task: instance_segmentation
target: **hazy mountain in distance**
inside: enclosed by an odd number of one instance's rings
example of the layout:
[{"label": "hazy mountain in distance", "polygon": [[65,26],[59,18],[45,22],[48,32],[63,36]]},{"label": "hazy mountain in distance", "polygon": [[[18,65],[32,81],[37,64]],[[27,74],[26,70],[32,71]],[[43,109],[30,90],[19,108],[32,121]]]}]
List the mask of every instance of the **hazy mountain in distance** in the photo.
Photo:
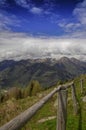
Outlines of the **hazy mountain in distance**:
[{"label": "hazy mountain in distance", "polygon": [[0,63],[0,88],[4,88],[8,87],[17,86],[25,87],[31,80],[38,80],[41,84],[44,87],[48,87],[53,85],[57,83],[57,81],[62,80],[66,80],[74,78],[75,76],[79,76],[81,74],[85,74],[86,72],[86,62],[81,61],[74,58],[70,58],[64,57],[60,59],[59,60],[47,58],[45,59],[31,59],[18,61],[10,60],[5,60],[1,62]]}]

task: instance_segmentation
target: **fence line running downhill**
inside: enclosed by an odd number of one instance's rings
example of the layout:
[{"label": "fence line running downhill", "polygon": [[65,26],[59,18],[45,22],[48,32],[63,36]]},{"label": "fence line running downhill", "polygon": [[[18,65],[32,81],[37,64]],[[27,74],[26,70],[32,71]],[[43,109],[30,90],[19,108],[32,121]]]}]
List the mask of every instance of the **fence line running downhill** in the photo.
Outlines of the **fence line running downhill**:
[{"label": "fence line running downhill", "polygon": [[[56,130],[66,130],[67,114],[67,96],[68,92],[67,89],[70,88],[72,89],[72,97],[73,103],[74,113],[77,114],[78,112],[78,103],[76,95],[76,91],[75,87],[74,82],[71,82],[66,84],[60,85],[52,91],[47,95],[44,97],[39,101],[29,108],[23,112],[19,115],[14,118],[10,121],[1,127],[0,126],[0,130],[19,130],[31,119],[40,108],[42,108],[43,105],[56,93],[58,93],[58,112],[57,121]],[[82,79],[81,81],[81,93],[83,88],[82,85]]]}]

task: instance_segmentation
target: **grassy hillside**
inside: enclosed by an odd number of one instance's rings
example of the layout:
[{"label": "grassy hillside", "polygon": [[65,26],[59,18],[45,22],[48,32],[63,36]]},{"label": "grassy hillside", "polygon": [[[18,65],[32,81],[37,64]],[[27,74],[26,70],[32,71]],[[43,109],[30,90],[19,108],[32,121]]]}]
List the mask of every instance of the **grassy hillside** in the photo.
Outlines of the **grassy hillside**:
[{"label": "grassy hillside", "polygon": [[[86,102],[82,102],[83,97],[86,96],[86,75],[82,75],[82,76],[77,78],[74,80],[76,88],[78,101],[79,101],[80,107],[79,113],[76,117],[73,113],[73,108],[71,94],[71,89],[68,89],[68,111],[67,126],[67,130],[86,130]],[[0,126],[4,124],[14,117],[20,113],[25,110],[39,100],[51,91],[52,91],[54,87],[53,87],[49,89],[41,92],[42,93],[39,93],[35,96],[29,97],[29,96],[26,98],[17,100],[13,98],[5,102],[0,104]],[[26,124],[26,125],[22,130],[54,130],[56,129],[56,119],[49,120],[42,123],[38,123],[38,121],[42,119],[46,119],[48,117],[56,116],[57,112],[56,101],[57,103],[57,94],[55,94],[51,100],[49,100],[47,104],[45,104],[43,108],[32,118],[30,122]],[[84,90],[83,94],[81,94],[80,89],[80,79],[83,78],[83,82]]]}]

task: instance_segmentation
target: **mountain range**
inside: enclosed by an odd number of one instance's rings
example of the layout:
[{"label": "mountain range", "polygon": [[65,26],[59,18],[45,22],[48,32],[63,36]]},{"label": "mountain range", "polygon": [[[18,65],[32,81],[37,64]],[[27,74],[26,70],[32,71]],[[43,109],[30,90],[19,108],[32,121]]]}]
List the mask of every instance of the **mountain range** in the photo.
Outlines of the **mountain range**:
[{"label": "mountain range", "polygon": [[19,86],[23,87],[27,86],[30,82],[30,81],[35,80],[39,81],[40,84],[44,87],[49,87],[56,84],[59,80],[65,81],[66,80],[72,79],[76,76],[78,76],[86,73],[86,62],[78,60],[79,59],[72,58],[62,57],[62,58],[58,60],[49,58],[43,59],[30,59],[17,61],[13,60],[5,60],[0,62],[0,88],[7,88],[15,86]]}]

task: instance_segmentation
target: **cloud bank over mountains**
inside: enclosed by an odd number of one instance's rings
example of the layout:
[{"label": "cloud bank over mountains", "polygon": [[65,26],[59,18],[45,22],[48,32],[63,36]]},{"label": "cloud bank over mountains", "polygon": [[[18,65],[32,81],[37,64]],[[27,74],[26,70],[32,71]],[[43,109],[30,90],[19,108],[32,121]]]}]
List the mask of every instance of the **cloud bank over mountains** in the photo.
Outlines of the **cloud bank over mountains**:
[{"label": "cloud bank over mountains", "polygon": [[86,39],[72,39],[62,39],[54,37],[46,38],[48,37],[35,37],[35,38],[30,36],[30,37],[22,33],[21,34],[17,33],[11,34],[13,33],[8,33],[8,35],[6,31],[6,33],[0,34],[0,60],[9,59],[13,59],[18,60],[22,59],[35,58],[54,58],[58,59],[63,56],[71,57],[75,57],[82,60],[86,60]]}]

